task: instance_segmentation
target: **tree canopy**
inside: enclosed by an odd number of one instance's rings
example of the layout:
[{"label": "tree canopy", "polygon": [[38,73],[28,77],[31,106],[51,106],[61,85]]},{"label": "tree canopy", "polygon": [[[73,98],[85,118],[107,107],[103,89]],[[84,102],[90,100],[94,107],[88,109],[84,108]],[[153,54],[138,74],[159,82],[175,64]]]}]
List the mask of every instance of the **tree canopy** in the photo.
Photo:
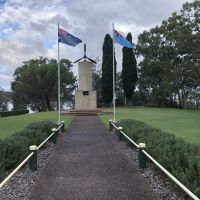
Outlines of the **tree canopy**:
[{"label": "tree canopy", "polygon": [[[108,104],[112,102],[113,98],[113,41],[110,35],[108,34],[107,33],[104,39],[103,48],[102,74],[102,95],[105,103]],[[116,73],[116,60],[114,57],[115,63],[115,75]]]},{"label": "tree canopy", "polygon": [[94,66],[93,69],[93,89],[96,90],[97,94],[97,107],[100,107],[104,105],[104,102],[102,94],[102,71],[101,69],[102,65],[100,60],[98,57],[95,59],[97,64],[96,65],[92,65]]},{"label": "tree canopy", "polygon": [[[137,64],[134,53],[132,48],[123,47],[122,51],[123,53],[122,70],[122,83],[124,92],[126,99],[130,101],[132,100],[132,96],[134,92],[136,83],[138,79],[137,74],[137,70],[136,66]],[[132,45],[132,37],[131,33],[128,33],[127,35],[127,39]]]},{"label": "tree canopy", "polygon": [[137,54],[142,60],[139,64],[140,72],[139,87],[142,92],[145,93],[147,97],[153,105],[165,106],[166,105],[173,106],[178,102],[180,107],[186,108],[190,100],[195,101],[198,105],[199,99],[197,96],[199,96],[200,76],[200,29],[199,25],[200,23],[200,1],[197,0],[190,3],[185,3],[180,11],[181,12],[174,12],[168,19],[163,21],[162,24],[140,34],[138,38],[137,50]]},{"label": "tree canopy", "polygon": [[[14,80],[11,85],[12,93],[13,91],[13,101],[14,109],[25,108],[28,104],[32,110],[40,111],[53,110],[57,107],[58,81],[57,75],[58,75],[57,65],[57,61],[54,59],[49,59],[41,57],[38,59],[34,59],[24,62],[22,66],[18,67],[15,71],[14,76]],[[66,59],[60,60],[61,89],[61,97],[62,103],[72,100],[72,94],[76,86],[75,84],[76,80],[71,69],[72,65],[70,61]]]},{"label": "tree canopy", "polygon": [[0,86],[0,111],[4,111],[8,109],[8,105],[9,97],[8,92],[5,92]]}]

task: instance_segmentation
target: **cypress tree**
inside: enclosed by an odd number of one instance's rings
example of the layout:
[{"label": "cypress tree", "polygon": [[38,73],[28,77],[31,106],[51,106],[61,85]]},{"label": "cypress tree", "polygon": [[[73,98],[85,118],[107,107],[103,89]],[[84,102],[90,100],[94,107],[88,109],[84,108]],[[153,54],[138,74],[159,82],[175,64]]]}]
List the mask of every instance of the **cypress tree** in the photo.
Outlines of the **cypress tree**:
[{"label": "cypress tree", "polygon": [[[134,92],[136,83],[138,79],[137,72],[136,64],[137,65],[136,59],[134,54],[133,49],[125,47],[124,46],[122,50],[123,54],[122,71],[122,83],[125,96],[128,101],[131,102],[132,96]],[[131,33],[128,33],[127,35],[127,39],[131,42],[132,45],[132,37]]]},{"label": "cypress tree", "polygon": [[[107,33],[104,39],[103,48],[102,70],[102,93],[103,99],[105,104],[108,104],[112,102],[113,98],[113,41],[110,35],[108,34]],[[116,58],[115,60],[115,75],[116,73]]]}]

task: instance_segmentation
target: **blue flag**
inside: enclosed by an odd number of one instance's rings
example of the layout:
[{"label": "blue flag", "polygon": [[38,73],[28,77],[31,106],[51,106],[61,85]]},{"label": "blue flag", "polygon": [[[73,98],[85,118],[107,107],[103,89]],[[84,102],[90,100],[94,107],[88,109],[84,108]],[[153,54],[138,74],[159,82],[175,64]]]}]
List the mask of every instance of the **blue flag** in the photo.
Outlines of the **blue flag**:
[{"label": "blue flag", "polygon": [[80,39],[76,37],[64,30],[60,28],[58,30],[58,42],[60,42],[68,45],[73,46],[73,47],[82,42],[82,40],[80,40]]},{"label": "blue flag", "polygon": [[130,43],[123,35],[118,32],[119,31],[114,30],[114,42],[119,44],[124,47],[133,48],[133,44]]}]

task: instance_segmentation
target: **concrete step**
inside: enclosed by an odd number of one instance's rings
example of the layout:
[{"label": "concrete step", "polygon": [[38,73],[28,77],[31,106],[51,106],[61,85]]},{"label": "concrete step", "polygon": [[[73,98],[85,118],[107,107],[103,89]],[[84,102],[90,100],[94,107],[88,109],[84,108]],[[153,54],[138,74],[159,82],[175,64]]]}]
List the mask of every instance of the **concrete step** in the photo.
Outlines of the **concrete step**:
[{"label": "concrete step", "polygon": [[82,116],[94,116],[106,114],[107,115],[111,115],[114,113],[112,112],[105,112],[99,109],[95,110],[71,110],[63,111],[62,110],[61,115],[67,115]]}]

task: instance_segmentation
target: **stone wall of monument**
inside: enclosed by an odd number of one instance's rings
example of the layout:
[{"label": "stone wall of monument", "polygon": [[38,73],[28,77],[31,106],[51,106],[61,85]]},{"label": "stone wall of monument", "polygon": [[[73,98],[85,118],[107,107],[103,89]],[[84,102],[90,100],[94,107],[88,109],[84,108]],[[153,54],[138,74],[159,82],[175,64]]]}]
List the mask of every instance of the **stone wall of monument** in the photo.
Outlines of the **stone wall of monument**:
[{"label": "stone wall of monument", "polygon": [[78,63],[79,80],[79,84],[78,89],[75,93],[75,110],[96,110],[97,108],[97,95],[95,90],[93,90],[92,85],[92,69],[93,63],[87,61],[83,61]]},{"label": "stone wall of monument", "polygon": [[95,90],[90,90],[88,94],[89,95],[83,95],[83,91],[81,90],[77,90],[75,94],[75,110],[96,110],[97,108],[97,95]]},{"label": "stone wall of monument", "polygon": [[79,74],[79,90],[86,91],[88,91],[93,89],[92,86],[92,64],[91,62],[83,61],[84,62],[79,62],[79,66],[78,70]]}]

